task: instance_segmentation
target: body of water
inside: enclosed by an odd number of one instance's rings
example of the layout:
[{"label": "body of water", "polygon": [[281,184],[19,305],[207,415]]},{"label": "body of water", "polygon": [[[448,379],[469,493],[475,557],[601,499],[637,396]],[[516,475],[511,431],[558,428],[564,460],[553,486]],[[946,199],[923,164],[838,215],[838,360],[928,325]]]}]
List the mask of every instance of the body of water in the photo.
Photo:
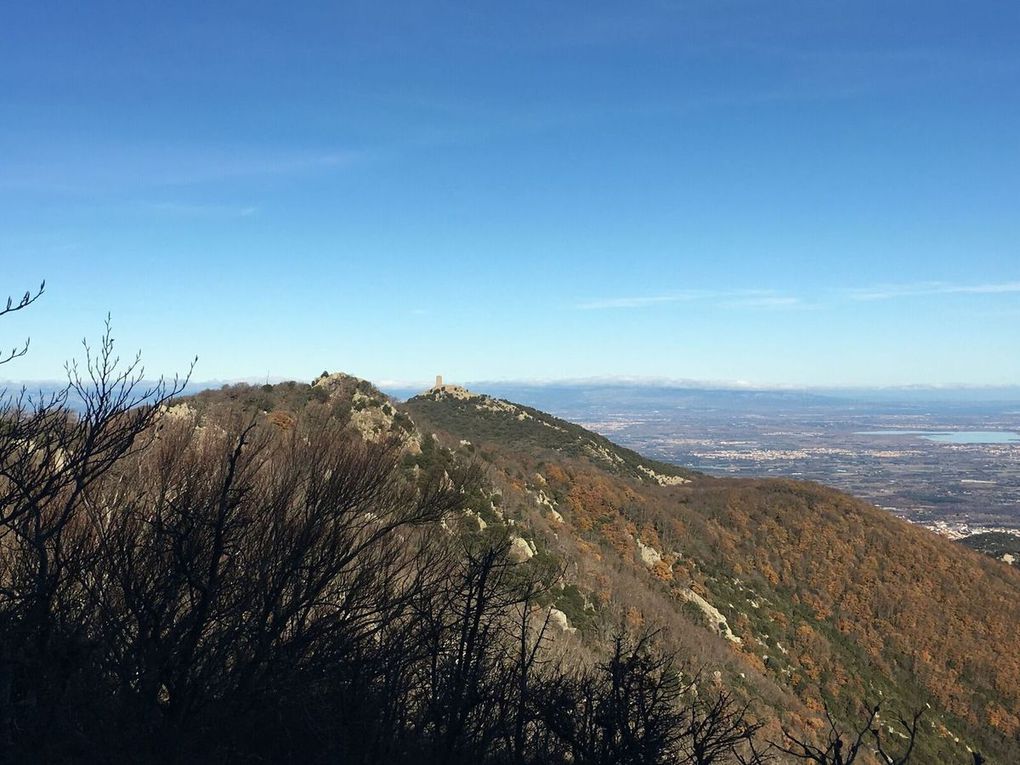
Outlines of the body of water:
[{"label": "body of water", "polygon": [[1020,433],[1008,431],[926,431],[904,430],[859,431],[856,435],[917,436],[930,441],[955,444],[999,444],[1020,443]]}]

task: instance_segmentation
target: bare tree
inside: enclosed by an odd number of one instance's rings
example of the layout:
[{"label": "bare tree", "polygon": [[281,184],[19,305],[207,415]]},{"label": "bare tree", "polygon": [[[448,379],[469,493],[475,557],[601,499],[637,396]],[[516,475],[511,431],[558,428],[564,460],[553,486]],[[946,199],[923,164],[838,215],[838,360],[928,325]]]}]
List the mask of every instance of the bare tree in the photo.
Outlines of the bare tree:
[{"label": "bare tree", "polygon": [[785,743],[775,745],[777,749],[798,759],[813,762],[819,765],[849,765],[854,762],[880,709],[877,705],[871,709],[866,721],[850,734],[845,733],[835,724],[827,704],[825,710],[825,717],[828,724],[827,736],[823,748],[798,738],[785,728],[783,729]]},{"label": "bare tree", "polygon": [[909,722],[902,715],[898,719],[905,732],[899,735],[906,738],[906,748],[903,753],[896,755],[891,754],[883,746],[880,726],[875,726],[872,731],[876,747],[881,757],[890,765],[906,765],[909,761],[914,750],[918,729],[918,724],[924,711],[920,709],[914,712]]},{"label": "bare tree", "polygon": [[914,750],[922,710],[916,711],[909,722],[900,716],[899,721],[904,728],[905,750],[902,754],[892,755],[883,748],[880,725],[880,706],[876,705],[870,709],[866,720],[848,733],[842,731],[833,719],[827,704],[825,714],[828,728],[824,744],[816,745],[795,736],[784,728],[785,743],[773,745],[780,751],[800,760],[825,765],[852,765],[866,746],[865,742],[870,732],[878,753],[889,765],[907,765]]},{"label": "bare tree", "polygon": [[426,755],[431,762],[477,762],[498,751],[510,758],[523,759],[530,712],[529,704],[530,682],[547,624],[543,619],[536,636],[532,636],[533,606],[542,585],[508,557],[509,541],[505,536],[491,542],[465,543],[449,576],[447,585],[432,605],[421,637],[428,650],[422,681],[425,694],[416,727],[429,743]]},{"label": "bare tree", "polygon": [[[0,317],[22,310],[36,301],[45,292],[45,279],[35,292],[27,291],[16,301],[13,296],[7,298],[6,306],[0,309]],[[5,364],[28,353],[30,340],[26,339],[21,345],[16,345],[7,350],[0,349],[0,365]]]},{"label": "bare tree", "polygon": [[731,693],[722,690],[712,694],[699,694],[686,711],[681,750],[686,758],[683,762],[699,765],[736,760],[740,764],[761,763],[766,759],[755,747],[755,736],[762,726],[760,722],[753,721],[750,714],[750,704],[738,702]]},{"label": "bare tree", "polygon": [[[86,342],[84,366],[68,365],[68,386],[60,393],[33,401],[24,392],[0,406],[0,548],[4,555],[0,587],[0,737],[9,739],[16,709],[39,724],[46,724],[46,709],[55,709],[64,690],[58,678],[75,659],[54,655],[55,645],[82,633],[88,623],[82,619],[82,603],[68,577],[88,562],[87,537],[80,522],[82,510],[96,502],[95,490],[116,462],[141,448],[163,405],[182,390],[186,378],[145,384],[139,358],[124,366],[116,356],[109,323],[95,354]],[[81,399],[80,412],[71,411],[66,404],[71,391]],[[28,296],[9,310],[19,310],[35,300]]]}]

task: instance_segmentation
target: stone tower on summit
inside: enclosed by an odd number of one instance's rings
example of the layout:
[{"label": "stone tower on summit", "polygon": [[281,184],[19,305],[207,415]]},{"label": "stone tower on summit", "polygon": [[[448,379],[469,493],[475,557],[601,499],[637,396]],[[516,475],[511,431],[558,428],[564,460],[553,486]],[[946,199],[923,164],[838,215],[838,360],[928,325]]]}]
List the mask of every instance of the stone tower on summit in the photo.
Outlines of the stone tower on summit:
[{"label": "stone tower on summit", "polygon": [[470,398],[472,394],[466,389],[460,386],[445,383],[442,375],[436,375],[435,384],[427,393],[436,394],[442,396],[450,396],[456,398]]}]

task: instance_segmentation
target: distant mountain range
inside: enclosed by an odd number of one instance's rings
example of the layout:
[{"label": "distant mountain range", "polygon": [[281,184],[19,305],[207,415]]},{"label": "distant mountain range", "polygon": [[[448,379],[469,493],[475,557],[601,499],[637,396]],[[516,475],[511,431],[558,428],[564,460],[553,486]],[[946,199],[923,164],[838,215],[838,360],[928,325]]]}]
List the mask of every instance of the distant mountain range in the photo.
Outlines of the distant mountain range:
[{"label": "distant mountain range", "polygon": [[[814,404],[830,405],[859,403],[908,405],[934,402],[951,403],[1020,402],[1020,386],[908,386],[883,388],[843,387],[753,387],[736,385],[599,380],[583,381],[538,382],[516,381],[469,381],[464,384],[469,389],[491,391],[493,395],[505,396],[519,400],[563,401],[575,403],[601,399],[619,402],[672,403],[724,406],[802,406]],[[388,394],[401,399],[412,397],[428,387],[403,384],[383,384],[379,387]]]},{"label": "distant mountain range", "polygon": [[[981,405],[987,403],[1014,403],[1020,408],[1020,386],[927,386],[923,385],[882,387],[758,387],[712,382],[682,381],[648,381],[637,379],[599,379],[548,381],[468,381],[464,384],[468,389],[489,391],[493,395],[549,409],[607,402],[621,409],[631,406],[654,406],[782,410],[789,407],[801,409],[812,406],[841,407],[860,405],[912,406],[933,403],[951,406]],[[191,381],[185,390],[186,394],[238,384],[260,385],[284,383],[285,378],[274,376],[237,379]],[[58,380],[0,380],[0,390],[17,391],[24,387],[29,393],[51,394],[62,389],[66,383]],[[430,384],[384,383],[377,384],[381,391],[400,400],[406,400],[428,389]]]}]

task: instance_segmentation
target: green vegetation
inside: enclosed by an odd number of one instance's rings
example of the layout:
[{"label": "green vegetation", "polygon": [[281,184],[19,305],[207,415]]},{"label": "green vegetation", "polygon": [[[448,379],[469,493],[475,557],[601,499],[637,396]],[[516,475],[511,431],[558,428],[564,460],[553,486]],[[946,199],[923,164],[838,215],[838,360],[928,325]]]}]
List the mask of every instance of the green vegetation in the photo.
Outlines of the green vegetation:
[{"label": "green vegetation", "polygon": [[698,474],[692,471],[644,457],[582,427],[529,407],[486,397],[476,397],[465,399],[433,394],[425,394],[409,399],[406,406],[416,420],[429,424],[436,429],[456,434],[461,438],[482,444],[492,443],[538,455],[545,451],[552,451],[566,457],[596,460],[612,473],[645,480],[649,477],[639,467],[650,469],[662,475],[688,478]]},{"label": "green vegetation", "polygon": [[988,532],[971,535],[960,540],[962,544],[972,549],[982,552],[995,558],[1001,558],[1007,554],[1014,556],[1015,560],[1020,561],[1020,536],[1003,532]]}]

